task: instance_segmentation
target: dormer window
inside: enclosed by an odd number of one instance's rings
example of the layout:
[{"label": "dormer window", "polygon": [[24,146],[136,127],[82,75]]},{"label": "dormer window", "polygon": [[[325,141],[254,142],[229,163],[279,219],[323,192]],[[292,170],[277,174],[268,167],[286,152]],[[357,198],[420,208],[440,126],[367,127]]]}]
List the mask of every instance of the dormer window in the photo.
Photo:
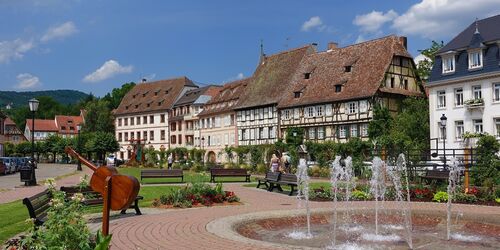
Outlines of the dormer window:
[{"label": "dormer window", "polygon": [[300,98],[301,94],[301,92],[299,91],[295,92],[294,93],[294,98]]},{"label": "dormer window", "polygon": [[469,69],[475,69],[480,68],[483,66],[482,63],[482,54],[481,50],[475,50],[477,51],[472,51],[468,53],[469,63]]},{"label": "dormer window", "polygon": [[443,67],[442,74],[451,73],[455,72],[455,59],[454,55],[452,55],[450,56],[442,57],[442,69]]},{"label": "dormer window", "polygon": [[304,73],[304,79],[310,79],[311,75],[311,73]]},{"label": "dormer window", "polygon": [[337,84],[336,86],[335,84],[335,92],[337,93],[342,91],[342,85],[341,84]]},{"label": "dormer window", "polygon": [[345,66],[345,72],[351,72],[352,70],[352,66],[348,65],[350,66]]}]

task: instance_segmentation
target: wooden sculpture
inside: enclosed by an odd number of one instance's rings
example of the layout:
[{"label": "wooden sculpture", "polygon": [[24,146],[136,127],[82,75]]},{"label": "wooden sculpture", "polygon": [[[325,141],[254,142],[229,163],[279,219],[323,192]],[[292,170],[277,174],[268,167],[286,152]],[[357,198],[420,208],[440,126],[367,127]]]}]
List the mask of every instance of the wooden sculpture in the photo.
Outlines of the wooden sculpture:
[{"label": "wooden sculpture", "polygon": [[66,147],[65,152],[75,157],[94,172],[90,181],[90,185],[93,190],[101,194],[104,200],[103,211],[103,224],[102,229],[103,235],[108,235],[109,231],[109,210],[120,210],[128,208],[134,201],[138,194],[140,187],[139,181],[133,176],[122,175],[113,167],[104,165],[104,166],[97,167],[80,155],[70,147]]}]

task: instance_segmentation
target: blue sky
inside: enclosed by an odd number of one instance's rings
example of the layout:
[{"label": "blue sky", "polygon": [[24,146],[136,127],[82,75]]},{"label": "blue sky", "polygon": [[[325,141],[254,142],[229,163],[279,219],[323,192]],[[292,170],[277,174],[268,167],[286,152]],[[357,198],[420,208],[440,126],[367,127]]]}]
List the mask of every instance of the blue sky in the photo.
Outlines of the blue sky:
[{"label": "blue sky", "polygon": [[416,57],[418,50],[428,47],[433,39],[447,42],[458,32],[475,20],[500,13],[500,0],[483,0],[355,1],[291,1],[274,0],[234,1],[144,1],[0,0],[0,89],[17,91],[59,89],[75,89],[101,96],[124,83],[141,79],[156,80],[185,75],[196,82],[218,84],[253,74],[258,59],[261,39],[268,54],[314,42],[319,44],[319,50],[324,50],[330,41],[338,42],[342,46],[390,34],[407,35],[409,40],[409,50]]}]

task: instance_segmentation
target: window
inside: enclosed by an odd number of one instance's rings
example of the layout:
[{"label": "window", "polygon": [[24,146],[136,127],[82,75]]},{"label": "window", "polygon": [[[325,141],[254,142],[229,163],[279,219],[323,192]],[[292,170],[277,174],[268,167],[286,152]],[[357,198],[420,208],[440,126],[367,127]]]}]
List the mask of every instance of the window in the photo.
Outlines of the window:
[{"label": "window", "polygon": [[336,85],[335,86],[335,92],[337,92],[337,93],[342,91],[342,85],[338,84]]},{"label": "window", "polygon": [[447,73],[451,73],[455,71],[455,59],[453,54],[452,56],[444,57],[443,56],[442,67],[442,72],[443,74]]},{"label": "window", "polygon": [[311,73],[304,73],[304,79],[310,79]]},{"label": "window", "polygon": [[140,117],[136,117],[136,124],[139,125],[141,124],[141,120]]},{"label": "window", "polygon": [[182,144],[182,135],[178,135],[178,144]]},{"label": "window", "polygon": [[366,124],[362,124],[361,127],[361,136],[363,137],[367,137],[368,135],[368,124],[364,123]]},{"label": "window", "polygon": [[472,51],[474,52],[469,52],[468,57],[469,55],[469,69],[481,68],[482,66],[482,51]]},{"label": "window", "polygon": [[235,121],[234,123],[235,118],[234,114],[231,114],[230,117],[230,124],[228,124],[232,126],[235,125]]},{"label": "window", "polygon": [[497,138],[500,137],[500,118],[496,118],[494,119],[495,125],[495,129],[496,129],[495,133]]},{"label": "window", "polygon": [[482,119],[475,119],[477,120],[473,120],[474,130],[475,133],[483,133],[483,124]]},{"label": "window", "polygon": [[500,101],[500,83],[495,83],[494,85],[493,100],[496,101]]},{"label": "window", "polygon": [[143,116],[143,124],[147,124],[147,116]]},{"label": "window", "polygon": [[306,117],[314,117],[314,107],[307,107],[306,110]]},{"label": "window", "polygon": [[147,139],[147,131],[143,131],[143,139]]},{"label": "window", "polygon": [[458,107],[463,106],[463,90],[462,88],[458,88],[456,89],[455,90],[455,106]]},{"label": "window", "polygon": [[161,140],[165,140],[165,130],[161,130],[160,133],[160,138]]},{"label": "window", "polygon": [[439,136],[439,140],[442,141],[442,140],[446,140],[446,127],[440,125],[442,124],[439,122],[438,121]]},{"label": "window", "polygon": [[291,116],[291,114],[290,116],[291,110],[285,110],[284,113],[284,118],[285,120],[289,120]]},{"label": "window", "polygon": [[407,90],[408,90],[408,79],[404,79],[404,89]]},{"label": "window", "polygon": [[318,117],[322,117],[324,114],[324,107],[322,106],[316,106],[316,116]]},{"label": "window", "polygon": [[393,75],[390,80],[390,87],[393,88],[394,88],[395,82],[395,78]]},{"label": "window", "polygon": [[242,140],[246,140],[247,138],[247,136],[246,129],[242,129],[241,132],[242,130],[241,134]]},{"label": "window", "polygon": [[358,103],[356,102],[350,102],[348,103],[347,104],[348,108],[347,113],[350,114],[354,114],[358,112]]},{"label": "window", "polygon": [[166,115],[162,114],[160,116],[160,121],[161,123],[165,123],[165,116]]},{"label": "window", "polygon": [[150,131],[149,134],[150,134],[149,139],[149,140],[153,141],[154,139],[154,131]]},{"label": "window", "polygon": [[172,135],[170,139],[171,144],[176,144],[176,136],[174,135]]},{"label": "window", "polygon": [[473,95],[474,99],[481,99],[482,97],[482,95],[481,86],[479,85],[475,86],[473,86]]},{"label": "window", "polygon": [[354,124],[350,126],[350,136],[353,137],[358,137],[358,129],[357,124]]},{"label": "window", "polygon": [[275,129],[274,127],[270,127],[268,128],[269,134],[269,138],[275,138]]},{"label": "window", "polygon": [[124,118],[124,126],[128,126],[128,118]]},{"label": "window", "polygon": [[300,98],[301,94],[301,92],[294,92],[294,98]]},{"label": "window", "polygon": [[258,140],[259,139],[263,139],[264,137],[264,128],[259,128]]},{"label": "window", "polygon": [[345,72],[351,72],[352,70],[352,66],[345,66]]},{"label": "window", "polygon": [[456,140],[460,140],[463,139],[464,129],[464,125],[463,121],[455,121],[455,134],[456,132],[455,136]]},{"label": "window", "polygon": [[178,131],[182,131],[182,122],[181,120],[178,124]]},{"label": "window", "polygon": [[135,137],[133,136],[135,135],[134,132],[130,132],[130,139],[133,140],[134,140]]},{"label": "window", "polygon": [[153,124],[154,122],[154,116],[152,115],[151,114],[149,118],[150,120],[150,124]]},{"label": "window", "polygon": [[438,97],[437,104],[437,108],[442,108],[446,107],[446,94],[444,90],[442,91],[438,91],[437,94],[437,99]]},{"label": "window", "polygon": [[122,120],[120,117],[118,120],[118,126],[122,126]]},{"label": "window", "polygon": [[308,139],[316,139],[316,128],[309,128],[308,131]]},{"label": "window", "polygon": [[131,117],[130,120],[130,125],[133,126],[135,122],[135,121],[134,117]]},{"label": "window", "polygon": [[128,132],[126,132],[125,131],[124,136],[125,141],[126,141],[130,140],[128,138]]},{"label": "window", "polygon": [[136,132],[137,138],[137,139],[141,139],[140,132],[138,131]]},{"label": "window", "polygon": [[118,133],[118,141],[120,141],[121,142],[123,138],[122,137],[122,133]]},{"label": "window", "polygon": [[339,138],[346,138],[346,126],[339,126]]},{"label": "window", "polygon": [[317,130],[317,138],[320,139],[324,139],[325,137],[325,127],[319,127]]}]

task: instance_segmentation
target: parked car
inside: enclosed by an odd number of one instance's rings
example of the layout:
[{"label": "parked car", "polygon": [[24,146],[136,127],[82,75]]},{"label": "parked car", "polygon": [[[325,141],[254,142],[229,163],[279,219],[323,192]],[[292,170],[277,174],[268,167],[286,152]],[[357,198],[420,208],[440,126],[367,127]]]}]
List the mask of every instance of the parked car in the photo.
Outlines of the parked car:
[{"label": "parked car", "polygon": [[7,169],[5,173],[15,173],[16,169],[16,164],[14,159],[10,157],[2,157],[0,158],[6,167]]},{"label": "parked car", "polygon": [[26,166],[26,162],[24,157],[12,157],[15,159],[16,163],[16,172],[18,172],[22,167]]},{"label": "parked car", "polygon": [[0,160],[0,174],[5,175],[7,174],[8,169],[1,159]]}]

